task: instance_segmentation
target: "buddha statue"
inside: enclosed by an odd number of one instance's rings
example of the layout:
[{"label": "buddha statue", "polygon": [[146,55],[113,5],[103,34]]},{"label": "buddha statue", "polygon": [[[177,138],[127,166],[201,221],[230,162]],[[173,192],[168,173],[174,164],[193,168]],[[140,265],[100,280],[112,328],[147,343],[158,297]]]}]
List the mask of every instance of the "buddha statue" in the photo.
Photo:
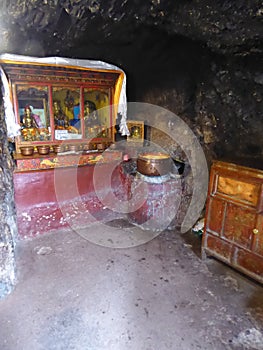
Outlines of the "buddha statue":
[{"label": "buddha statue", "polygon": [[53,103],[53,109],[54,117],[55,129],[58,130],[66,130],[70,133],[78,134],[79,132],[79,130],[75,127],[70,125],[69,120],[67,116],[63,114],[62,110],[58,101],[55,100]]},{"label": "buddha statue", "polygon": [[24,109],[24,113],[21,118],[21,134],[23,138],[24,141],[34,141],[39,140],[39,136],[40,130],[43,130],[43,124],[39,115],[34,114],[32,111],[31,106],[27,105],[26,105]]},{"label": "buddha statue", "polygon": [[100,132],[100,123],[99,121],[95,103],[91,101],[87,100],[84,103],[84,116],[85,132],[85,136],[88,137],[97,137]]},{"label": "buddha statue", "polygon": [[94,125],[98,125],[99,123],[98,116],[95,103],[91,101],[86,100],[84,104],[84,115],[85,125],[89,125],[93,126]]},{"label": "buddha statue", "polygon": [[131,134],[132,138],[136,138],[136,139],[141,137],[141,130],[139,126],[135,126],[132,128],[132,132]]},{"label": "buddha statue", "polygon": [[63,113],[61,109],[60,105],[58,101],[54,101],[53,104],[54,110],[53,108],[54,116],[54,120],[56,129],[66,129],[69,127],[69,123],[68,119]]},{"label": "buddha statue", "polygon": [[22,117],[22,128],[42,128],[43,126],[43,125],[39,116],[33,113],[32,112],[31,108],[28,104],[24,109],[24,114]]}]

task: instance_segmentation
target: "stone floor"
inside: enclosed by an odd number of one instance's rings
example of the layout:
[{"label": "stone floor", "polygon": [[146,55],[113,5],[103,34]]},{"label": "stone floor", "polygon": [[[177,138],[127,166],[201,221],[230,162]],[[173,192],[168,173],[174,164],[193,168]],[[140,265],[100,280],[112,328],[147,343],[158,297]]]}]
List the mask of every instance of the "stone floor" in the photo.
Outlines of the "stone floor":
[{"label": "stone floor", "polygon": [[[200,258],[200,238],[191,233],[183,235],[170,231],[164,232],[147,243],[133,247],[118,249],[92,243],[87,236],[70,231],[57,231],[28,240],[20,241],[17,247],[18,283],[13,293],[6,298],[0,301],[0,350],[144,350],[239,349],[263,349],[263,287],[214,259],[208,259],[204,262]],[[89,229],[97,236],[103,235],[105,231],[120,232],[124,235],[136,233],[136,229],[122,224],[116,225],[112,224],[106,225],[96,224]]]}]

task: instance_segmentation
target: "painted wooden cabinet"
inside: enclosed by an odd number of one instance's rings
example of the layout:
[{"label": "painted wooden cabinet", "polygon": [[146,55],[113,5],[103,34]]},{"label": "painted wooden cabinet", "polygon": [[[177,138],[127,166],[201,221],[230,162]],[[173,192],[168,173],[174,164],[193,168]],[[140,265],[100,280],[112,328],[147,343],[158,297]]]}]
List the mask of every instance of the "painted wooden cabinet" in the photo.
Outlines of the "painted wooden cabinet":
[{"label": "painted wooden cabinet", "polygon": [[263,171],[230,163],[215,161],[211,168],[209,187],[207,202],[205,224],[205,228],[202,240],[202,257],[213,256],[219,259],[260,282],[263,283]]}]

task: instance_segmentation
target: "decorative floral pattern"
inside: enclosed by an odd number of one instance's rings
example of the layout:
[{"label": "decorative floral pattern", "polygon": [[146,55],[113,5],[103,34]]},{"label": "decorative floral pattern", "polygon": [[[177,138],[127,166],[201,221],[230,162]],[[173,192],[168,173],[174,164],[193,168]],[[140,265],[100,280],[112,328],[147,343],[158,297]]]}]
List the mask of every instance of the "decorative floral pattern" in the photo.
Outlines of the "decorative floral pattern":
[{"label": "decorative floral pattern", "polygon": [[82,166],[91,164],[95,164],[99,162],[103,163],[108,162],[121,160],[121,156],[122,156],[121,152],[117,151],[107,151],[103,153],[84,154],[80,155],[79,154],[61,155],[52,156],[36,158],[20,159],[16,160],[17,167],[16,168],[16,172],[36,170],[58,168],[56,167]]}]

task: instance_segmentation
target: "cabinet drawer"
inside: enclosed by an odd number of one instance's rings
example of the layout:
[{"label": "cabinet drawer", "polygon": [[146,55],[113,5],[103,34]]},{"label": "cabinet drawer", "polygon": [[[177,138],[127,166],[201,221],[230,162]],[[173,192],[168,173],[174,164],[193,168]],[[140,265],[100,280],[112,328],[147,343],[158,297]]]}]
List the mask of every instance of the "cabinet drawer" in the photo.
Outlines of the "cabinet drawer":
[{"label": "cabinet drawer", "polygon": [[258,200],[260,196],[261,188],[261,183],[255,183],[247,181],[242,181],[239,179],[232,178],[222,175],[217,175],[216,178],[214,190],[214,194],[221,195],[235,201],[240,202],[253,207],[257,207],[258,203]]}]

